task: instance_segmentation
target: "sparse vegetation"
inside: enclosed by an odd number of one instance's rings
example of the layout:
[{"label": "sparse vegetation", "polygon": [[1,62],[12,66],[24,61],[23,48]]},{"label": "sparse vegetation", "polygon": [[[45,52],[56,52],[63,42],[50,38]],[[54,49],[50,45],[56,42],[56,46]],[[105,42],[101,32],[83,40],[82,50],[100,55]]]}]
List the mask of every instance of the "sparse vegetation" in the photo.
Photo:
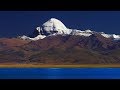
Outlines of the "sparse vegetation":
[{"label": "sparse vegetation", "polygon": [[[96,67],[96,65],[99,65],[107,67],[106,64],[108,64],[108,66],[114,66],[116,64],[119,68],[120,60],[120,42],[113,42],[109,39],[104,38],[100,36],[95,35],[95,36],[86,37],[76,36],[65,36],[57,35],[59,36],[48,37],[43,40],[34,41],[30,42],[24,40],[14,39],[2,39],[2,42],[0,38],[0,43],[4,43],[6,44],[3,48],[1,45],[0,52],[0,61],[1,65],[4,63],[13,63],[16,65],[12,65],[14,66],[19,65],[21,68],[23,63],[23,68],[25,64],[26,65],[25,67],[41,67],[45,65],[45,67],[51,67],[55,65],[59,65],[61,67],[82,67],[86,66],[87,68],[87,65],[91,67]],[[16,64],[17,63],[21,63],[21,64]],[[10,67],[12,67],[11,64]],[[38,66],[33,66],[36,65]]]}]

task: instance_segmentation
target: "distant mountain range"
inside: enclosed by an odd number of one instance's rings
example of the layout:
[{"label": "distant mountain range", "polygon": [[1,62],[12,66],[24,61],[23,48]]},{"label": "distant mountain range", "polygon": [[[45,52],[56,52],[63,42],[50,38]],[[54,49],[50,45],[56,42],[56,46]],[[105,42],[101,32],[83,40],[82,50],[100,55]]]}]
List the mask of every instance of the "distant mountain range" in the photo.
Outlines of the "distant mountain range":
[{"label": "distant mountain range", "polygon": [[110,34],[106,34],[103,32],[97,32],[90,30],[80,31],[82,30],[71,29],[67,28],[62,22],[57,19],[53,18],[52,18],[46,22],[40,27],[36,27],[36,28],[31,35],[25,36],[27,35],[19,36],[16,38],[0,38],[0,63],[33,63],[52,64],[116,64],[120,63],[120,35]]}]

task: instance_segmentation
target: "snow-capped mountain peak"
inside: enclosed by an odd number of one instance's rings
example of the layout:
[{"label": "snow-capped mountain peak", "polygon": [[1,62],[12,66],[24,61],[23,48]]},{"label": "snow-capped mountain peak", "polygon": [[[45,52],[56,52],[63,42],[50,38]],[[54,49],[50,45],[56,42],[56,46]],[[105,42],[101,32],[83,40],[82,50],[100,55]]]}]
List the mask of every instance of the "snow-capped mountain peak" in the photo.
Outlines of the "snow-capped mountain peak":
[{"label": "snow-capped mountain peak", "polygon": [[94,32],[92,31],[88,29],[89,30],[85,30],[85,32]]},{"label": "snow-capped mountain peak", "polygon": [[44,28],[42,28],[44,31],[45,32],[48,34],[54,34],[52,33],[63,34],[69,34],[72,32],[68,29],[67,28],[60,20],[59,20],[55,18],[52,18],[46,22],[41,26]]},{"label": "snow-capped mountain peak", "polygon": [[59,20],[55,18],[51,18],[51,19],[44,23],[43,26],[46,27],[48,26],[52,28],[53,29],[67,29],[65,25]]},{"label": "snow-capped mountain peak", "polygon": [[33,37],[24,36],[26,35],[21,36],[21,39],[26,40],[27,39],[37,41],[35,40],[44,39],[46,37],[56,35],[76,35],[88,37],[92,35],[93,34],[98,33],[105,37],[106,38],[113,38],[115,40],[120,40],[120,35],[112,34],[107,34],[103,32],[96,32],[89,29],[82,31],[83,30],[71,29],[67,28],[61,21],[55,18],[52,18],[50,19],[44,23],[43,24],[40,28],[40,26],[36,27],[36,29],[32,35],[31,36]]}]

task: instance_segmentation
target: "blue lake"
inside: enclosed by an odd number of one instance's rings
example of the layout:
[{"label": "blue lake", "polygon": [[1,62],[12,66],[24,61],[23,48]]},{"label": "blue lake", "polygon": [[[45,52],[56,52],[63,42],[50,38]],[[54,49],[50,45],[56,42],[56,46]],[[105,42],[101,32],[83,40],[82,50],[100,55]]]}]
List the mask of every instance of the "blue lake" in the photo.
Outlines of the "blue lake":
[{"label": "blue lake", "polygon": [[120,68],[0,68],[0,79],[120,79]]}]

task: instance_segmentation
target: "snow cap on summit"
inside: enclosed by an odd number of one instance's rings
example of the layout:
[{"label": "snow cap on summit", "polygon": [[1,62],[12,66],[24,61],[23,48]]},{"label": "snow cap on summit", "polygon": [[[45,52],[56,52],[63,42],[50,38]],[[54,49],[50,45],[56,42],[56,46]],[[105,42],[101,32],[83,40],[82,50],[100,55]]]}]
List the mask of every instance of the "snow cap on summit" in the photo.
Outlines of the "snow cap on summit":
[{"label": "snow cap on summit", "polygon": [[86,32],[93,32],[89,29],[88,29],[86,30],[84,31]]},{"label": "snow cap on summit", "polygon": [[[88,29],[84,31],[79,30],[75,29],[70,29],[65,26],[61,21],[55,18],[52,18],[50,19],[42,25],[42,27],[37,26],[39,27],[37,27],[35,33],[34,31],[33,36],[36,36],[34,37],[29,37],[24,35],[20,37],[22,38],[20,39],[27,40],[25,39],[29,40],[27,39],[32,40],[36,41],[35,40],[43,39],[50,36],[59,35],[76,35],[88,37],[92,35],[93,34],[98,33],[105,37],[106,38],[113,38],[113,40],[120,40],[120,35],[112,34],[107,34],[103,32],[96,32],[89,29]],[[36,34],[37,32],[37,36]]]},{"label": "snow cap on summit", "polygon": [[58,34],[70,34],[72,32],[68,29],[67,28],[60,20],[59,20],[55,18],[52,18],[50,19],[42,25],[44,30],[45,31],[49,33],[52,32],[56,31]]}]

